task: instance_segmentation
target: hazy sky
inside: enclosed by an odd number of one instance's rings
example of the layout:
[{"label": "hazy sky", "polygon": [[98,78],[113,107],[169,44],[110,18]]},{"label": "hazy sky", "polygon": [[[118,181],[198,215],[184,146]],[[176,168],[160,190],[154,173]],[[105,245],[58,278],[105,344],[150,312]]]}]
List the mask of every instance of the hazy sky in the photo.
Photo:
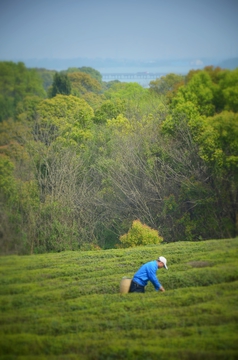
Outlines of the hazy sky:
[{"label": "hazy sky", "polygon": [[210,57],[229,58],[238,56],[238,0],[0,0],[0,60],[7,60],[37,58],[68,58],[85,57],[89,58],[140,59],[161,59],[191,57],[197,59],[204,57]]}]

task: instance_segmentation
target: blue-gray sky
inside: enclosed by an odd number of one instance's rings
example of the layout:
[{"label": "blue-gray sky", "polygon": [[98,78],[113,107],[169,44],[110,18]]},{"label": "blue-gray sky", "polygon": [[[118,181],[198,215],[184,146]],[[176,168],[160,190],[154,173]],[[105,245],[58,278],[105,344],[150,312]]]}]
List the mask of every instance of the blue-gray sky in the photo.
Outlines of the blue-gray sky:
[{"label": "blue-gray sky", "polygon": [[182,58],[188,57],[196,59],[203,57],[210,57],[229,58],[238,56],[238,0],[37,0],[0,0],[0,60],[10,60],[18,58],[73,58],[82,57],[93,58],[136,59],[144,60],[155,59]]}]

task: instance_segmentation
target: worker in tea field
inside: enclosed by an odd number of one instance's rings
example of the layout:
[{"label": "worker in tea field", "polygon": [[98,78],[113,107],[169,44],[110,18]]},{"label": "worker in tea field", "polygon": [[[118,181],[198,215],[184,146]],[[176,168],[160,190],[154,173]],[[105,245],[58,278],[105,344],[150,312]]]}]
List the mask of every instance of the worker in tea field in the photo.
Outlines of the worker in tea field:
[{"label": "worker in tea field", "polygon": [[164,268],[168,270],[167,263],[167,259],[162,256],[160,256],[157,260],[151,261],[146,263],[140,267],[138,271],[134,274],[130,287],[129,292],[145,293],[145,286],[147,285],[148,281],[151,281],[154,286],[156,291],[160,290],[160,291],[164,292],[165,290],[158,280],[157,276],[156,275],[157,270],[164,267]]}]

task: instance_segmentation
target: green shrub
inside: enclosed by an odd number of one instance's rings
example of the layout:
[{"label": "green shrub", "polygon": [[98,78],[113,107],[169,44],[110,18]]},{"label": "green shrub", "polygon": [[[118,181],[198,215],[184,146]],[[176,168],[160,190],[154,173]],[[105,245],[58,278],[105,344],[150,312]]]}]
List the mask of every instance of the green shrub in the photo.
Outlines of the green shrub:
[{"label": "green shrub", "polygon": [[159,234],[157,230],[153,229],[146,225],[141,223],[140,220],[134,220],[132,224],[131,229],[129,229],[128,233],[121,236],[120,239],[120,243],[121,241],[123,247],[133,247],[143,245],[157,244],[162,243],[163,239]]},{"label": "green shrub", "polygon": [[231,360],[238,359],[237,327],[238,319],[237,294],[238,284],[238,238],[231,239],[190,242],[184,241],[159,245],[160,251],[168,260],[169,271],[160,270],[159,278],[166,289],[165,293],[154,291],[153,285],[149,283],[144,294],[119,294],[119,286],[122,276],[133,276],[135,270],[143,263],[153,259],[158,250],[158,245],[149,245],[125,249],[111,249],[99,251],[64,251],[57,253],[40,254],[28,256],[0,256],[0,324],[0,359],[43,360],[173,360],[181,359],[186,360]]}]

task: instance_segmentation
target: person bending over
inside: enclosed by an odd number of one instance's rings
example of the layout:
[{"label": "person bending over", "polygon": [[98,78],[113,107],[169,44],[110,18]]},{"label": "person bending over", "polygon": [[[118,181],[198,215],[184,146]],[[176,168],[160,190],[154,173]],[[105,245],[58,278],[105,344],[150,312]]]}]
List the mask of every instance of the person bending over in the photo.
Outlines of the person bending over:
[{"label": "person bending over", "polygon": [[151,281],[154,286],[156,291],[160,290],[160,291],[164,292],[165,290],[161,284],[160,283],[156,275],[157,270],[164,267],[164,268],[168,270],[167,263],[167,259],[162,256],[161,256],[156,260],[154,260],[146,263],[140,267],[138,271],[134,274],[130,287],[129,292],[145,293],[145,286],[147,285],[148,281]]}]

